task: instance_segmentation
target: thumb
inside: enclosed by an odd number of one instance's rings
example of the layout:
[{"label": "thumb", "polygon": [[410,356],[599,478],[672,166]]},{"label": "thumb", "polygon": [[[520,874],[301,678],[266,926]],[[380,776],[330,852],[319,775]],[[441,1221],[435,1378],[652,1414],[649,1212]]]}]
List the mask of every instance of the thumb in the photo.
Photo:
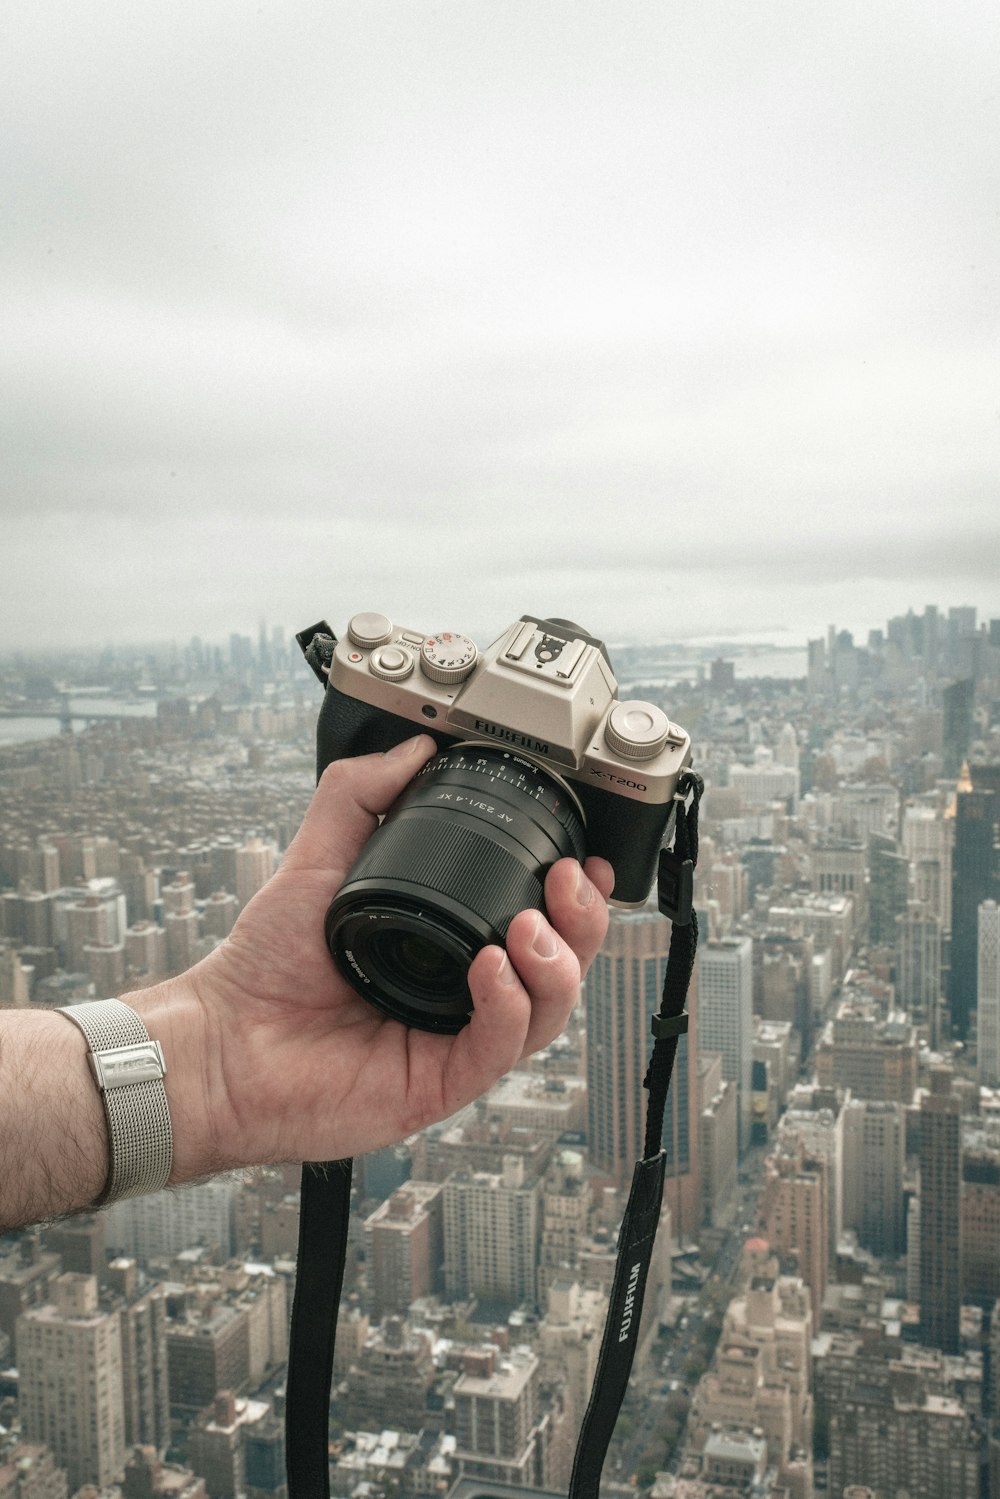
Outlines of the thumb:
[{"label": "thumb", "polygon": [[415,774],[437,749],[430,735],[418,735],[382,753],[332,761],[324,770],[304,819],[282,860],[282,870],[293,873],[320,868],[343,877],[355,862],[363,846],[378,825],[378,816],[387,811]]}]

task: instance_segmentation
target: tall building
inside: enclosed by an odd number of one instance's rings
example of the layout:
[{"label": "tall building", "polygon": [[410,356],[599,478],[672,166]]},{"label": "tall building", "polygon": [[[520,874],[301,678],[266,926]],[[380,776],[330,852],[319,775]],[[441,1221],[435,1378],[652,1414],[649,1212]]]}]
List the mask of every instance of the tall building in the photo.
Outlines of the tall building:
[{"label": "tall building", "polygon": [[123,1390],[126,1446],[147,1445],[162,1453],[171,1443],[166,1335],[166,1295],[160,1283],[147,1290],[140,1285],[138,1267],[134,1261],[119,1258],[105,1268],[109,1287],[117,1301],[121,1325]]},{"label": "tall building", "polygon": [[958,1353],[960,1344],[961,1282],[961,1115],[959,1098],[951,1092],[951,1071],[941,1068],[932,1071],[930,1091],[921,1099],[919,1153],[920,1183],[920,1325],[922,1342],[948,1353]]},{"label": "tall building", "polygon": [[896,919],[905,911],[909,897],[909,864],[905,856],[899,852],[895,839],[883,834],[872,834],[869,840],[869,936],[872,943],[878,945],[896,945]]},{"label": "tall building", "polygon": [[263,1401],[236,1398],[231,1389],[219,1392],[211,1404],[190,1427],[187,1442],[188,1460],[194,1473],[205,1480],[207,1492],[215,1499],[236,1499],[245,1494],[247,1486],[245,1433],[269,1416],[270,1406]]},{"label": "tall building", "polygon": [[898,1103],[852,1099],[844,1107],[844,1228],[855,1231],[862,1246],[878,1256],[894,1259],[903,1254],[905,1239],[903,1181],[905,1162],[905,1123],[903,1106]]},{"label": "tall building", "polygon": [[221,938],[227,936],[235,923],[239,908],[239,903],[234,895],[225,891],[214,891],[205,900],[202,912],[202,921],[204,934]]},{"label": "tall building", "polygon": [[794,1271],[808,1287],[814,1326],[818,1326],[828,1277],[829,1255],[828,1205],[829,1201],[829,1162],[824,1156],[809,1153],[799,1138],[793,1136],[781,1142],[767,1160],[761,1206],[762,1235],[782,1260],[795,1267]]},{"label": "tall building", "polygon": [[702,1052],[717,1052],[723,1058],[723,1077],[736,1083],[740,1153],[744,1153],[750,1143],[752,1111],[753,993],[752,940],[746,936],[702,944],[697,958],[699,1046]]},{"label": "tall building", "polygon": [[444,1185],[445,1293],[454,1300],[471,1294],[512,1304],[534,1304],[539,1230],[539,1182],[527,1178],[522,1157],[505,1155],[501,1174],[463,1170],[453,1172]]},{"label": "tall building", "polygon": [[260,888],[269,880],[275,869],[277,860],[276,850],[273,844],[258,837],[250,837],[236,852],[236,894],[240,906],[245,905]]},{"label": "tall building", "polygon": [[1000,907],[994,899],[981,903],[978,910],[977,1035],[977,1073],[980,1084],[992,1088],[1000,1087]]},{"label": "tall building", "polygon": [[421,1183],[411,1180],[397,1190],[369,1216],[365,1223],[366,1260],[371,1311],[379,1319],[391,1313],[406,1313],[414,1299],[437,1292],[441,1287],[443,1256],[443,1187],[437,1183]]},{"label": "tall building", "polygon": [[123,991],[125,980],[125,951],[123,942],[83,944],[84,969],[93,981],[97,995],[112,996]]},{"label": "tall building", "polygon": [[157,981],[167,976],[167,941],[165,928],[146,919],[140,919],[127,928],[124,935],[125,958],[127,971],[130,976],[143,976],[152,981]]},{"label": "tall building", "polygon": [[393,1425],[417,1433],[427,1422],[428,1400],[436,1377],[432,1334],[425,1328],[411,1326],[402,1317],[388,1316],[381,1325],[369,1331],[355,1361],[351,1363],[347,1380],[348,1389],[343,1401],[343,1417],[349,1424],[379,1430]]},{"label": "tall building", "polygon": [[456,1448],[454,1456],[460,1472],[476,1479],[511,1484],[521,1488],[546,1487],[543,1423],[539,1422],[539,1360],[528,1348],[516,1349],[507,1359],[499,1360],[495,1348],[466,1353],[464,1371],[454,1386]]},{"label": "tall building", "polygon": [[580,1251],[587,1238],[590,1213],[590,1193],[586,1177],[584,1156],[578,1151],[567,1149],[557,1152],[545,1176],[541,1199],[542,1216],[537,1278],[537,1302],[543,1308],[548,1304],[550,1287],[572,1277],[577,1267]]},{"label": "tall building", "polygon": [[900,1009],[916,1022],[925,1025],[930,1033],[932,1048],[940,1042],[940,1020],[942,936],[941,920],[929,906],[912,900],[896,919],[896,1001]]},{"label": "tall building", "polygon": [[21,1236],[16,1248],[5,1253],[0,1249],[0,1341],[5,1337],[10,1340],[12,1361],[17,1362],[16,1329],[21,1314],[30,1308],[46,1304],[52,1297],[51,1288],[56,1278],[65,1269],[59,1253],[42,1250],[37,1232],[26,1232]]},{"label": "tall building", "polygon": [[71,1491],[87,1483],[105,1487],[121,1475],[126,1458],[121,1334],[119,1312],[100,1310],[96,1278],[67,1272],[54,1281],[55,1302],[24,1312],[18,1323],[19,1404],[24,1437],[48,1444],[59,1465],[65,1468]]},{"label": "tall building", "polygon": [[835,1264],[838,1244],[843,1228],[844,1168],[844,1090],[800,1083],[793,1089],[788,1099],[788,1106],[779,1124],[777,1144],[792,1153],[795,1148],[794,1142],[799,1142],[808,1158],[821,1158],[827,1162],[827,1200],[828,1264]]},{"label": "tall building", "polygon": [[32,972],[31,968],[25,966],[16,952],[11,949],[0,948],[0,1008],[26,1008],[30,1000],[30,979]]},{"label": "tall building", "polygon": [[[587,1032],[588,1139],[591,1164],[621,1186],[630,1183],[635,1162],[643,1156],[647,1095],[643,1083],[653,1045],[651,1018],[659,1010],[671,931],[670,923],[653,910],[613,912],[605,945],[590,968],[584,989]],[[692,1236],[701,1221],[698,1160],[698,1105],[697,1064],[702,1007],[699,999],[701,981],[696,968],[688,998],[689,1032],[679,1040],[666,1106],[662,1139],[667,1161],[665,1195],[679,1237]]]},{"label": "tall building", "polygon": [[[712,1436],[754,1432],[766,1438],[768,1463],[790,1494],[812,1494],[813,1419],[811,1339],[814,1323],[807,1289],[800,1278],[779,1275],[778,1261],[763,1240],[750,1240],[746,1246],[758,1262],[746,1288],[729,1303],[712,1370],[699,1383],[692,1404],[688,1427],[688,1444],[697,1451],[707,1451]],[[734,1493],[766,1492],[740,1487]]]},{"label": "tall building", "polygon": [[230,1304],[211,1303],[187,1309],[185,1320],[174,1319],[167,1326],[169,1393],[171,1409],[187,1416],[203,1410],[212,1403],[220,1390],[244,1389],[249,1378],[249,1335],[247,1310]]},{"label": "tall building", "polygon": [[856,1098],[911,1103],[916,1088],[918,1047],[915,1026],[900,1012],[891,1012],[885,1020],[879,1018],[875,1004],[865,997],[854,995],[843,1000],[833,1018],[825,1027],[816,1049],[816,1077],[821,1086],[848,1088]]},{"label": "tall building", "polygon": [[212,1180],[175,1190],[122,1200],[111,1205],[105,1212],[108,1248],[143,1262],[159,1258],[169,1258],[186,1249],[201,1245],[209,1246],[220,1260],[226,1260],[235,1250],[234,1226],[235,1204],[241,1185],[235,1178],[223,1175]]},{"label": "tall building", "polygon": [[983,901],[998,898],[998,884],[996,843],[998,819],[1000,815],[1000,765],[975,764],[959,780],[955,802],[949,994],[952,1028],[959,1039],[967,1039],[976,1003],[978,955],[978,908]]},{"label": "tall building", "polygon": [[706,1052],[699,1060],[699,1084],[701,1101],[699,1151],[703,1222],[708,1225],[724,1225],[731,1210],[737,1181],[738,1149],[737,1092],[735,1082],[723,1080],[721,1055]]},{"label": "tall building", "polygon": [[731,764],[729,768],[729,785],[738,792],[741,808],[766,807],[777,801],[785,804],[792,813],[797,809],[800,787],[800,774],[798,766],[776,763],[771,751],[764,747],[757,747],[752,765]]},{"label": "tall building", "polygon": [[902,824],[902,848],[913,869],[913,896],[930,907],[940,919],[943,932],[951,932],[952,856],[955,824],[953,818],[945,816],[939,807],[917,803],[909,805],[904,809]]},{"label": "tall building", "polygon": [[912,1499],[980,1499],[980,1440],[971,1416],[954,1394],[940,1392],[918,1371],[906,1367],[902,1360],[888,1361],[875,1370],[866,1359],[863,1375],[856,1358],[848,1369],[849,1386],[829,1405],[829,1485],[831,1494],[905,1495]]},{"label": "tall building", "polygon": [[991,1141],[985,1131],[967,1127],[964,1131],[961,1198],[962,1300],[992,1312],[1000,1296],[1000,1256],[997,1251],[1000,1240],[1000,1155],[995,1136]]},{"label": "tall building", "polygon": [[969,753],[973,730],[975,681],[970,677],[949,683],[942,691],[943,723],[944,773],[946,777],[953,778],[959,775],[962,765]]}]

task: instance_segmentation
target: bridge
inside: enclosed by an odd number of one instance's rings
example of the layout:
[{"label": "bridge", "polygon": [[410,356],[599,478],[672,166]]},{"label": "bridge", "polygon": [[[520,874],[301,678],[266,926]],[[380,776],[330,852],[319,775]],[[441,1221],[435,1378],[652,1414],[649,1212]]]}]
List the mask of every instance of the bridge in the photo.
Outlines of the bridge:
[{"label": "bridge", "polygon": [[73,719],[81,720],[88,724],[100,721],[116,721],[122,718],[136,716],[126,712],[92,711],[81,707],[78,699],[75,707],[71,706],[69,694],[63,694],[57,704],[50,701],[36,705],[0,706],[0,719],[34,718],[41,719],[58,719],[62,734],[73,734]]}]

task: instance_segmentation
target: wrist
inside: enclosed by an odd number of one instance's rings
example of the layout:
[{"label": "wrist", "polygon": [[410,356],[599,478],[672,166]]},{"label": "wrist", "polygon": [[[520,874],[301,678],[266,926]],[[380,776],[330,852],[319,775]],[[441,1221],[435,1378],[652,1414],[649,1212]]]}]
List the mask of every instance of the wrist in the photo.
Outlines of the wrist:
[{"label": "wrist", "polygon": [[227,1134],[221,1123],[225,1090],[218,1085],[223,1075],[213,1029],[198,993],[192,970],[145,989],[123,995],[121,999],[141,1016],[151,1039],[160,1043],[166,1066],[164,1082],[173,1135],[173,1159],[167,1186],[177,1186],[202,1179],[239,1164],[226,1144]]}]

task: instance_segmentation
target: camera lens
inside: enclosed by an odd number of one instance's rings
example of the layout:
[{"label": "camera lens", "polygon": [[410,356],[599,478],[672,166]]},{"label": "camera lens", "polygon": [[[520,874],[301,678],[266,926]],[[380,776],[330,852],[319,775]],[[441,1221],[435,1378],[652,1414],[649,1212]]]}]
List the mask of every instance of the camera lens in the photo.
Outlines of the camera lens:
[{"label": "camera lens", "polygon": [[503,944],[512,916],[529,906],[544,910],[543,883],[548,867],[562,856],[585,857],[583,816],[575,797],[557,776],[515,753],[489,745],[463,744],[439,754],[418,773],[375,832],[329,908],[326,919],[326,939],[341,974],[370,1002],[405,1025],[454,1034],[468,1021],[473,1007],[467,979],[468,966],[484,944]]}]

